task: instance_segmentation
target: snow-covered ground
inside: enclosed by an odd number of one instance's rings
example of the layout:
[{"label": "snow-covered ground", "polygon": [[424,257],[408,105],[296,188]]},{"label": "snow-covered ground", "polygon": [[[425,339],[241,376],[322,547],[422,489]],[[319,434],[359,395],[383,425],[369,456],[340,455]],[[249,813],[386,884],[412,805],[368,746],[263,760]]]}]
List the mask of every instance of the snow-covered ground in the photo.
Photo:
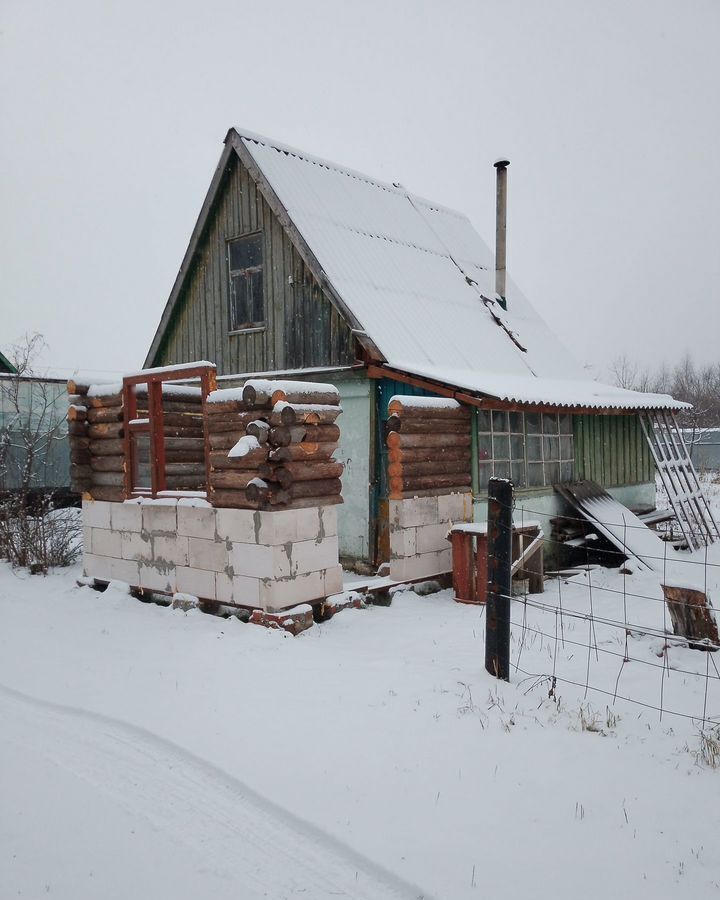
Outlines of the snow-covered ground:
[{"label": "snow-covered ground", "polygon": [[[513,627],[513,658],[520,666],[506,685],[484,673],[484,611],[453,602],[448,591],[421,597],[409,592],[396,594],[391,607],[344,611],[296,638],[238,621],[140,603],[115,584],[103,594],[74,584],[80,568],[32,577],[0,566],[0,896],[39,898],[241,897],[468,898],[489,896],[570,898],[716,896],[720,883],[719,772],[698,763],[699,722],[650,707],[709,717],[720,715],[720,694],[713,655],[665,645],[660,637],[626,636],[624,630],[563,616],[564,644],[555,638],[556,614],[515,602],[512,619],[530,628]],[[658,593],[656,577],[599,571],[548,585],[542,603],[589,611],[589,576],[594,615],[663,629],[664,604],[627,595]],[[588,684],[649,705],[643,706],[583,688]],[[588,635],[597,643],[598,653],[587,651]]]}]

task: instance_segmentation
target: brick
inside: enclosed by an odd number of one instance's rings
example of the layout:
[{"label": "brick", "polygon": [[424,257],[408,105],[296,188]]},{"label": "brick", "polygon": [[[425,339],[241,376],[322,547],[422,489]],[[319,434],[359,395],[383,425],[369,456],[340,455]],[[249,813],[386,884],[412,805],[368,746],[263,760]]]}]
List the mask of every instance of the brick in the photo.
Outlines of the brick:
[{"label": "brick", "polygon": [[230,563],[236,575],[248,576],[256,578],[269,578],[276,577],[273,547],[253,544],[243,544],[233,543],[230,555]]},{"label": "brick", "polygon": [[176,591],[191,594],[202,599],[215,599],[215,573],[186,567],[179,566],[176,570]]},{"label": "brick", "polygon": [[82,500],[83,524],[86,526],[96,528],[110,529],[111,525],[111,521],[110,516],[112,503],[105,501]]},{"label": "brick", "polygon": [[391,557],[402,558],[408,556],[412,556],[416,554],[416,528],[393,528],[390,533],[390,549]]},{"label": "brick", "polygon": [[152,545],[150,540],[146,539],[147,533],[131,532],[120,532],[121,540],[121,555],[123,559],[131,560],[152,559]]},{"label": "brick", "polygon": [[164,561],[176,566],[188,566],[188,546],[189,538],[182,536],[176,535],[171,537],[159,536],[152,537],[153,561]]},{"label": "brick", "polygon": [[286,548],[276,548],[285,551],[282,556],[286,559],[289,552],[289,573],[281,572],[278,565],[277,577],[282,577],[286,574],[297,575],[322,570],[338,564],[338,539],[334,535],[319,541],[314,540],[300,541],[290,545]]},{"label": "brick", "polygon": [[111,564],[112,560],[108,557],[101,557],[91,554],[85,553],[83,556],[83,569],[85,577],[92,577],[104,581],[108,581],[112,580]]},{"label": "brick", "polygon": [[321,533],[326,536],[337,536],[338,532],[338,507],[334,505],[330,506],[323,506],[319,507],[319,515],[321,526]]},{"label": "brick", "polygon": [[84,552],[92,554],[92,528],[84,524],[83,529],[83,544]]},{"label": "brick", "polygon": [[215,533],[220,540],[228,540],[232,542],[252,544],[257,542],[257,535],[258,525],[255,520],[256,512],[252,510],[236,509],[215,509]]},{"label": "brick", "polygon": [[324,592],[325,596],[331,596],[340,593],[343,589],[343,572],[340,564],[329,568],[323,573],[324,581]]},{"label": "brick", "polygon": [[223,572],[229,564],[229,554],[225,543],[193,537],[189,537],[188,542],[188,565],[193,568],[217,572]]},{"label": "brick", "polygon": [[142,512],[141,505],[137,502],[130,501],[126,502],[112,504],[111,513],[111,521],[112,529],[116,531],[139,532],[142,527]]},{"label": "brick", "polygon": [[153,532],[177,532],[177,504],[162,504],[144,503],[141,505],[142,515],[142,527],[147,530]]},{"label": "brick", "polygon": [[161,570],[152,565],[140,562],[139,567],[139,574],[140,586],[147,589],[160,591],[168,593],[172,593],[176,592],[176,579],[175,568],[165,569]]},{"label": "brick", "polygon": [[312,608],[302,606],[295,609],[288,610],[285,614],[269,613],[259,609],[253,610],[249,623],[271,628],[282,629],[296,635],[314,625]]},{"label": "brick", "polygon": [[451,549],[428,553],[402,559],[390,560],[390,576],[394,581],[413,580],[452,571],[452,558]]},{"label": "brick", "polygon": [[132,586],[139,586],[140,582],[139,577],[139,566],[137,562],[123,559],[112,559],[110,562],[110,569],[113,580],[122,581]]},{"label": "brick", "polygon": [[289,512],[293,513],[296,521],[296,531],[295,540],[301,542],[320,539],[323,534],[323,527],[324,519],[321,523],[320,507],[309,507],[304,509],[290,510]]},{"label": "brick", "polygon": [[292,578],[280,579],[266,579],[261,582],[260,591],[261,606],[267,611],[280,610],[302,603],[324,599],[325,591],[324,572],[314,572]]},{"label": "brick", "polygon": [[404,528],[438,523],[438,499],[435,495],[430,497],[418,497],[389,501],[389,519],[391,528],[397,527]]},{"label": "brick", "polygon": [[449,527],[448,523],[444,522],[439,524],[433,525],[419,526],[416,530],[416,552],[419,554],[449,549],[450,544],[447,538]]},{"label": "brick", "polygon": [[213,539],[216,532],[216,517],[214,509],[206,507],[198,507],[178,505],[177,510],[177,532],[181,535],[198,538]]},{"label": "brick", "polygon": [[92,528],[91,542],[94,555],[111,557],[121,559],[121,537],[120,532],[114,532],[108,529]]},{"label": "brick", "polygon": [[446,494],[438,496],[438,521],[443,522],[457,522],[472,521],[472,496],[470,492],[461,492],[457,493]]},{"label": "brick", "polygon": [[261,584],[260,580],[243,576],[234,576],[232,580],[232,602],[237,605],[244,606],[256,606],[260,604],[260,588]]}]

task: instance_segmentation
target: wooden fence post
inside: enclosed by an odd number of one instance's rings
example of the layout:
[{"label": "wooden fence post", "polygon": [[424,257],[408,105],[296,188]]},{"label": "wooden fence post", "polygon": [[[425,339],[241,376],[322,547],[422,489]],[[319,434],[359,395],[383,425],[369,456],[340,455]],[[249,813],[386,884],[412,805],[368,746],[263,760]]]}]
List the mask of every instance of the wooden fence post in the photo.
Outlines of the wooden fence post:
[{"label": "wooden fence post", "polygon": [[486,640],[485,669],[498,679],[509,680],[510,668],[510,619],[512,551],[512,512],[513,484],[508,479],[491,478],[488,487],[488,533],[487,548],[488,570],[488,589],[486,611]]}]

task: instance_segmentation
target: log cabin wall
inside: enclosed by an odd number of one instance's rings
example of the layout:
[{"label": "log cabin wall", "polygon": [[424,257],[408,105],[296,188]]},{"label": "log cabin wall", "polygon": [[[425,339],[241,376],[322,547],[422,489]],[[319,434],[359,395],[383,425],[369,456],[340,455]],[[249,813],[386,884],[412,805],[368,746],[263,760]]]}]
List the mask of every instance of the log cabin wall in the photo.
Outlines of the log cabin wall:
[{"label": "log cabin wall", "polygon": [[[219,195],[191,263],[191,270],[152,365],[162,366],[206,358],[216,361],[218,374],[298,369],[319,366],[344,366],[355,362],[354,340],[349,327],[331,304],[310,272],[239,159],[233,154],[230,159]],[[263,234],[263,280],[265,323],[264,328],[230,333],[228,240],[258,232]]]}]

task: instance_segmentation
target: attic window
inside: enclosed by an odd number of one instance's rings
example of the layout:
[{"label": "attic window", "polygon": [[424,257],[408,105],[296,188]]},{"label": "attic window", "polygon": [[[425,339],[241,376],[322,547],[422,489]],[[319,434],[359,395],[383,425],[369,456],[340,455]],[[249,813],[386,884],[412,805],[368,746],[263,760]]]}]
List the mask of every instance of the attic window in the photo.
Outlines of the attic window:
[{"label": "attic window", "polygon": [[234,239],[228,242],[230,321],[230,331],[240,331],[264,326],[263,255],[263,237],[262,232]]}]

